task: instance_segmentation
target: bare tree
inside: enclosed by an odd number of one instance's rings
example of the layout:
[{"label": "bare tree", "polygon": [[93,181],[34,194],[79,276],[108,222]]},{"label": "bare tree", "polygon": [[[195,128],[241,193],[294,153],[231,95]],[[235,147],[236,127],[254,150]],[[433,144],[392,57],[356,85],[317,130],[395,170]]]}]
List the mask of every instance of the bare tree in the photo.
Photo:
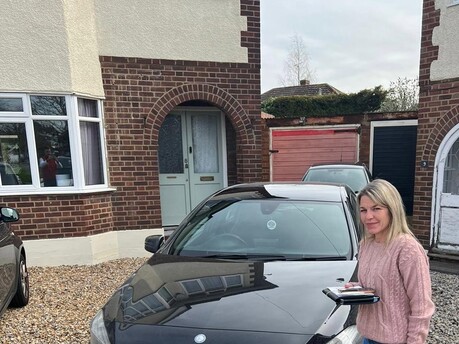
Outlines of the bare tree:
[{"label": "bare tree", "polygon": [[419,98],[419,91],[418,78],[411,79],[407,78],[403,78],[399,77],[396,81],[391,82],[389,90],[385,100],[381,105],[380,111],[385,112],[408,111],[418,110]]},{"label": "bare tree", "polygon": [[314,80],[314,73],[311,69],[309,65],[309,57],[307,51],[306,46],[301,36],[297,34],[291,37],[291,43],[289,53],[287,59],[284,64],[284,74],[280,77],[280,81],[283,86],[295,86],[300,85],[302,80],[306,80],[310,82]]}]

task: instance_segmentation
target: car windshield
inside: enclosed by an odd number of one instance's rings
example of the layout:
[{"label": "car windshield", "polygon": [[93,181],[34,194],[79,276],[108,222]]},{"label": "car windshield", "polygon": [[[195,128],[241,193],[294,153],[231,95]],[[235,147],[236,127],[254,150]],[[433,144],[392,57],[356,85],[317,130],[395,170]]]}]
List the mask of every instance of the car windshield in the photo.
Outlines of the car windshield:
[{"label": "car windshield", "polygon": [[337,259],[349,256],[351,249],[350,233],[342,204],[337,202],[295,201],[278,198],[264,199],[209,201],[190,220],[177,237],[172,246],[171,254],[186,256],[220,256],[253,258],[294,259],[322,258]]},{"label": "car windshield", "polygon": [[367,178],[363,169],[350,168],[320,168],[316,169],[310,169],[305,176],[303,180],[306,181],[331,182],[332,183],[343,183],[348,185],[353,191],[357,192],[361,190],[368,182]]}]

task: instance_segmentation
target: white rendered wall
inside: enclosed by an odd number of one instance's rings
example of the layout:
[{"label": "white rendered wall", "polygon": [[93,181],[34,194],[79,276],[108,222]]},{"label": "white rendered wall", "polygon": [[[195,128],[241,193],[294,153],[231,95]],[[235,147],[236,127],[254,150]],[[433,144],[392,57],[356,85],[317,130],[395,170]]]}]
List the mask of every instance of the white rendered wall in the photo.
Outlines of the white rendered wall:
[{"label": "white rendered wall", "polygon": [[45,2],[41,0],[2,0],[0,8],[0,92],[74,93],[98,97],[104,97],[99,59],[98,55],[198,61],[233,62],[248,62],[247,48],[241,48],[241,31],[247,30],[247,17],[240,17],[240,0],[49,0]]},{"label": "white rendered wall", "polygon": [[71,265],[90,265],[120,258],[150,257],[152,254],[144,249],[144,242],[146,237],[150,235],[164,235],[164,229],[147,229],[145,230],[115,231],[86,237],[51,239],[29,240],[24,241],[24,245],[26,252],[28,266],[48,266]]},{"label": "white rendered wall", "polygon": [[0,91],[60,93],[80,93],[100,97],[104,95],[102,85],[95,28],[95,21],[93,5],[93,0],[80,0],[76,1],[66,0],[49,0],[45,2],[41,0],[2,0],[0,8]]},{"label": "white rendered wall", "polygon": [[241,47],[241,31],[247,30],[247,22],[246,17],[240,17],[240,0],[116,0],[95,0],[97,19],[99,47],[99,55],[110,56],[124,56],[178,60],[229,62],[248,62],[247,48]]},{"label": "white rendered wall", "polygon": [[438,59],[432,62],[430,79],[435,81],[459,77],[459,33],[458,29],[459,17],[459,2],[452,0],[436,0],[435,7],[440,10],[440,25],[434,28],[432,40],[432,44],[439,47],[438,55]]}]

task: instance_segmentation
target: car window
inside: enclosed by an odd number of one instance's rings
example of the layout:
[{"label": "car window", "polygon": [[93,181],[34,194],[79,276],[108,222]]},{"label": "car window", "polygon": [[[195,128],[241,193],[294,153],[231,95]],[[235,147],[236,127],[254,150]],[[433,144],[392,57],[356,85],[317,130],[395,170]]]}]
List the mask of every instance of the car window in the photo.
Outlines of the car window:
[{"label": "car window", "polygon": [[259,199],[261,200],[243,200],[221,204],[217,207],[202,207],[207,211],[200,211],[183,230],[173,245],[172,253],[180,255],[204,255],[214,253],[224,253],[271,254],[290,256],[347,256],[350,251],[350,234],[342,203],[332,202],[314,202]]},{"label": "car window", "polygon": [[368,182],[368,180],[365,172],[363,169],[359,169],[335,168],[324,168],[322,169],[312,169],[308,171],[304,178],[305,181],[317,181],[322,182],[343,183],[348,185],[354,192],[361,190]]}]

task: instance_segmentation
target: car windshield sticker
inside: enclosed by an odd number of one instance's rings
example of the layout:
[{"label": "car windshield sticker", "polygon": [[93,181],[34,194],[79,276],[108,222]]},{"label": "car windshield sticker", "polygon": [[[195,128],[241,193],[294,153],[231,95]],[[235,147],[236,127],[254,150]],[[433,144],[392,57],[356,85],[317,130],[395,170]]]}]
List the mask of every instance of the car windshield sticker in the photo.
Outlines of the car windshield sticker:
[{"label": "car windshield sticker", "polygon": [[267,223],[267,228],[270,230],[274,230],[277,226],[277,225],[276,221],[272,220],[269,220]]},{"label": "car windshield sticker", "polygon": [[204,343],[206,340],[206,336],[203,334],[199,334],[194,337],[194,342],[199,344],[200,343]]}]

